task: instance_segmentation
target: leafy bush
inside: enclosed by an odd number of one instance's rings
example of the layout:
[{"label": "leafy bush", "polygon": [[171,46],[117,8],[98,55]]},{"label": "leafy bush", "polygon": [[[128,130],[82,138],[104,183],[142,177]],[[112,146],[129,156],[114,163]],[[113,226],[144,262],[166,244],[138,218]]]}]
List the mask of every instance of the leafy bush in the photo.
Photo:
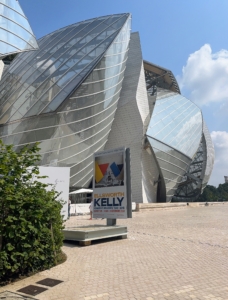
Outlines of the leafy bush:
[{"label": "leafy bush", "polygon": [[40,160],[39,149],[37,145],[31,147],[27,146],[22,149],[18,152],[15,152],[12,145],[4,145],[0,140],[0,281],[31,272],[42,270],[50,267],[56,264],[56,259],[61,250],[63,238],[62,232],[63,226],[63,220],[61,213],[62,203],[56,200],[58,194],[53,188],[49,191],[45,190],[48,185],[38,181],[39,177],[39,170],[36,164]]}]

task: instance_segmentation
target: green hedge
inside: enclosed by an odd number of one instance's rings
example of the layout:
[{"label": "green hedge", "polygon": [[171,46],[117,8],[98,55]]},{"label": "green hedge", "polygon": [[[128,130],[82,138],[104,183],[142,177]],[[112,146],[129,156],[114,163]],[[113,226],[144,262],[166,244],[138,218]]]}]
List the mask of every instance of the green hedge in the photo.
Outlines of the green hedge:
[{"label": "green hedge", "polygon": [[49,268],[56,264],[56,260],[61,250],[63,239],[62,231],[63,227],[63,219],[60,213],[63,204],[55,200],[58,195],[53,186],[51,191],[46,190],[47,185],[36,180],[39,178],[39,171],[36,165],[40,159],[39,150],[37,144],[31,147],[27,146],[22,149],[18,152],[15,152],[12,145],[4,145],[0,140],[0,281],[6,281],[11,278]]}]

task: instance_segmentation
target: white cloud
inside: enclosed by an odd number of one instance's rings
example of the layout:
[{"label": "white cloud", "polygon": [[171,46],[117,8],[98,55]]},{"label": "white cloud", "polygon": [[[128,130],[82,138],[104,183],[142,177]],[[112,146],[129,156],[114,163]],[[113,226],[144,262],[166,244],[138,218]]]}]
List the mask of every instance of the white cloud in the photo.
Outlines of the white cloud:
[{"label": "white cloud", "polygon": [[224,175],[228,175],[228,123],[227,119],[228,111],[228,50],[221,50],[213,54],[210,44],[206,44],[200,48],[200,49],[189,55],[186,64],[182,69],[182,75],[177,77],[183,95],[185,95],[202,108],[204,117],[205,117],[210,129],[215,129],[211,133],[212,140],[215,148],[215,159],[214,168],[209,183],[216,186],[221,183],[224,183]]},{"label": "white cloud", "polygon": [[200,106],[215,102],[228,101],[228,50],[222,50],[218,52],[213,54],[210,44],[206,44],[190,55],[185,66],[183,67],[182,71],[182,75],[177,77],[181,88],[184,92],[184,94],[188,94],[190,99]]},{"label": "white cloud", "polygon": [[228,132],[224,131],[212,131],[211,136],[215,149],[215,161],[213,170],[209,183],[216,186],[220,183],[224,183],[224,176],[228,176]]}]

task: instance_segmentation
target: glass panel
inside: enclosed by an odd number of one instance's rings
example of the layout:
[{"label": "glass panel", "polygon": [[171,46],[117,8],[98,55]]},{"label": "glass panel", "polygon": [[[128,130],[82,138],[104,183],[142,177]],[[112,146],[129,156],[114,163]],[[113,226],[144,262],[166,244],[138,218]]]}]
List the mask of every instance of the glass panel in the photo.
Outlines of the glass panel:
[{"label": "glass panel", "polygon": [[83,106],[88,106],[93,105],[96,103],[106,100],[110,98],[118,92],[120,91],[122,84],[122,82],[120,82],[120,83],[113,87],[105,91],[103,91],[100,93],[95,94],[88,96],[81,97],[77,99],[78,98],[70,98],[66,105],[65,110],[78,109],[85,107]]},{"label": "glass panel", "polygon": [[[32,94],[33,95],[28,95],[28,97],[26,97],[26,99],[21,98],[21,102],[23,103],[18,110],[18,108],[17,107],[19,114],[20,112],[23,117],[27,111],[29,107],[33,107],[34,104],[37,103],[38,99]],[[15,115],[11,114],[12,118],[11,116],[10,121],[18,120],[16,119],[17,115]],[[19,103],[17,100],[17,104]]]},{"label": "glass panel", "polygon": [[[84,68],[86,64],[89,64],[92,59],[97,56],[101,54],[107,46],[107,44],[111,41],[108,41],[112,38],[108,38],[102,45],[102,47],[91,52],[86,56],[84,56],[83,61],[79,61],[77,64],[77,59],[75,62],[75,58],[80,54],[78,53],[77,53],[69,60],[52,74],[51,78],[51,82],[47,82],[41,86],[40,87],[40,88],[36,90],[36,94],[35,94],[37,98],[40,97],[40,94],[45,92],[46,88],[50,86],[50,84],[52,85],[53,80],[54,81],[58,81],[58,87],[56,90],[56,86],[53,87],[51,92],[52,98],[47,97],[47,95],[42,96],[47,100],[41,99],[43,103],[41,106],[39,102],[37,105],[39,107],[39,111],[34,108],[27,116],[30,116],[34,114],[34,112],[38,113],[43,107],[45,107],[48,102],[52,101],[52,100],[56,94],[58,90],[59,89],[65,85],[78,73]],[[45,73],[41,75],[45,77]],[[83,55],[83,51],[81,51],[82,56]],[[70,69],[68,68],[73,65]],[[62,77],[63,75],[64,73],[64,77]],[[55,88],[56,93],[54,91]],[[50,96],[50,92],[49,90],[49,94]],[[58,66],[55,67],[58,68]],[[57,79],[60,78],[60,80]],[[62,101],[64,100],[63,98]]]},{"label": "glass panel", "polygon": [[167,193],[169,190],[169,195],[173,196],[175,192],[184,175],[187,171],[191,163],[191,159],[180,152],[177,151],[168,146],[161,143],[161,142],[157,141],[152,138],[148,137],[149,142],[154,152],[156,157],[163,176],[165,180],[165,182]]},{"label": "glass panel", "polygon": [[3,30],[5,29],[0,28],[0,33],[1,39],[6,41],[11,45],[21,50],[26,50],[30,49],[31,46],[26,42],[19,37],[10,32]]},{"label": "glass panel", "polygon": [[182,96],[178,94],[171,94],[173,95],[161,99],[158,97],[156,101],[152,116],[147,132],[148,135],[162,141],[167,144],[180,151],[192,158],[196,152],[200,142],[202,129],[202,118],[200,109],[193,103]]},{"label": "glass panel", "polygon": [[[16,12],[8,7],[0,3],[0,14],[4,16],[18,24],[24,28],[32,34],[32,32],[28,22],[26,18]],[[16,2],[15,0],[14,2]]]},{"label": "glass panel", "polygon": [[[21,86],[21,89],[16,89],[18,90],[7,100],[9,101],[5,101],[3,105],[0,108],[0,115],[1,115],[7,112],[7,111],[16,100],[19,96],[19,94],[22,90],[22,89],[24,90],[27,88],[23,86]],[[11,115],[10,111],[9,114]]]},{"label": "glass panel", "polygon": [[[45,163],[44,161],[45,164],[50,163],[49,159],[52,160],[54,155],[58,157],[58,161],[64,161],[65,164],[68,160],[70,160],[75,163],[78,162],[78,157],[80,157],[80,161],[81,160],[86,158],[84,151],[88,149],[89,151],[90,146],[91,146],[101,140],[106,136],[110,129],[110,125],[98,133],[86,140],[81,139],[81,137],[77,135],[69,138],[73,144],[67,147],[64,144],[61,139],[57,139],[53,140],[53,143],[49,149],[48,148],[47,146],[49,142],[49,140],[41,143],[42,145],[41,144],[42,149],[48,149],[50,154],[51,159],[49,158]],[[74,157],[74,161],[70,158],[67,157]],[[58,149],[55,152],[54,149]],[[41,155],[43,151],[41,150]],[[75,153],[79,153],[78,155]]]},{"label": "glass panel", "polygon": [[125,61],[124,61],[119,64],[113,67],[107,68],[108,69],[95,70],[90,74],[86,80],[85,84],[89,84],[90,82],[94,82],[104,80],[104,79],[112,77],[119,73],[121,73],[125,68]]},{"label": "glass panel", "polygon": [[106,68],[110,67],[120,64],[121,62],[126,60],[127,56],[127,50],[126,52],[116,55],[110,56],[106,56],[106,57],[105,61],[103,61],[95,68],[98,69]]},{"label": "glass panel", "polygon": [[[67,63],[60,68],[55,72],[53,73],[52,77],[52,81],[54,80],[58,81],[58,87],[63,87],[73,78],[78,72],[81,77],[81,75],[80,71],[88,64],[89,64],[92,59],[97,56],[101,54],[107,46],[112,38],[113,37],[109,37],[105,42],[103,42],[100,48],[96,48],[96,50],[92,51],[86,56],[84,56],[83,60],[82,60],[77,63],[75,65],[75,56],[79,55],[78,54],[77,52],[71,59],[67,61]],[[40,101],[44,102],[43,103],[41,107],[39,102],[38,105],[40,110],[41,109],[46,106],[48,102],[52,101],[55,95],[52,90],[52,99],[48,99],[47,96],[42,96],[47,98]],[[32,111],[27,114],[27,116],[33,115],[36,110],[35,107]],[[60,104],[60,99],[58,96],[58,101],[54,101],[56,106]],[[65,72],[67,70],[69,65],[70,67],[73,63],[74,65],[68,72]],[[46,87],[42,86],[42,90],[44,93],[45,88]],[[61,72],[65,73],[63,78]],[[58,80],[59,76],[62,79]],[[74,82],[76,86],[76,82],[74,81]],[[61,102],[64,100],[63,98]],[[49,109],[51,108],[50,106]]]},{"label": "glass panel", "polygon": [[[8,76],[7,74],[0,86],[1,104],[0,110],[2,115],[1,124],[7,120],[14,121],[19,117],[28,116],[43,112],[49,112],[57,108],[85,77],[100,59],[100,57],[109,46],[111,42],[120,36],[125,36],[125,40],[120,40],[111,47],[112,51],[110,54],[114,54],[126,49],[128,44],[126,30],[128,22],[126,23],[117,36],[117,32],[128,18],[128,14],[120,15],[111,16],[92,20],[73,25],[48,35],[39,41],[40,49],[36,53],[20,55],[20,62],[16,59],[11,68],[12,75]],[[99,83],[94,83],[86,93],[94,93],[91,104],[103,102],[104,108],[106,108],[113,103],[113,96],[117,94],[121,87],[122,74],[117,74],[124,70],[123,58],[126,60],[127,53],[104,57],[104,67],[115,65],[115,67],[105,72],[101,71],[96,71],[97,75],[102,74],[104,81]],[[14,19],[12,18],[9,24],[2,18],[3,25],[9,30],[14,29]],[[25,47],[24,42],[20,39],[21,46]],[[101,94],[95,94],[101,92],[101,90],[106,90]],[[27,30],[25,38],[29,37]],[[85,101],[78,101],[82,103],[84,107]],[[25,30],[21,28],[21,33]],[[12,85],[12,89],[7,88]],[[7,35],[12,34],[7,32]]]},{"label": "glass panel", "polygon": [[[79,88],[77,92],[74,95],[74,97],[92,94],[95,93],[105,90],[106,90],[110,87],[114,86],[119,82],[121,73],[117,74],[117,75],[109,79],[104,80],[93,83],[91,82],[88,84],[83,84],[81,88]],[[122,79],[122,76],[121,77]]]},{"label": "glass panel", "polygon": [[36,47],[37,43],[36,43],[35,39],[31,39],[31,33],[30,33],[24,29],[13,22],[1,16],[0,17],[0,28],[2,28],[13,33],[16,33],[16,35],[27,41],[32,47]]},{"label": "glass panel", "polygon": [[2,41],[0,41],[0,47],[1,51],[0,54],[4,54],[3,55],[6,53],[12,53],[20,51],[20,49],[15,46],[7,44]]},{"label": "glass panel", "polygon": [[[76,134],[80,136],[80,141],[87,139],[101,130],[108,125],[113,118],[114,112],[109,115],[105,116],[101,122],[96,122],[94,126],[87,129],[85,128],[81,131],[77,131],[78,127],[77,116],[75,115],[74,123],[70,123],[65,125],[63,123],[61,126],[57,125],[51,127],[36,129],[37,122],[32,122],[35,123],[34,130],[31,130],[30,125],[22,128],[23,132],[10,135],[8,135],[4,138],[7,143],[13,144],[15,138],[19,140],[19,144],[35,142],[36,141],[41,141],[47,139],[62,137],[61,139],[62,143],[62,148],[72,145],[72,139]],[[53,151],[59,149],[58,146],[51,149]],[[50,123],[47,124],[43,121],[44,127],[50,125]],[[40,117],[36,117],[36,120],[40,119]],[[0,135],[5,135],[2,131]],[[23,142],[23,137],[27,139]],[[26,121],[29,122],[29,120]]]}]

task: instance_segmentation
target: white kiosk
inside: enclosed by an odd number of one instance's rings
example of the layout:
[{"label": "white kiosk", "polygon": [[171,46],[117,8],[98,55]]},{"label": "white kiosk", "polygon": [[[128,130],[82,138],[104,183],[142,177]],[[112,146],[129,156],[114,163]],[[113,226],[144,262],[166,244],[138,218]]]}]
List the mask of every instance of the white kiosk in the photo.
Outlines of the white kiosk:
[{"label": "white kiosk", "polygon": [[[40,172],[39,176],[47,176],[47,178],[44,178],[36,179],[45,184],[50,184],[55,186],[55,190],[60,193],[59,198],[58,196],[57,200],[63,200],[64,202],[63,209],[62,207],[61,216],[62,214],[65,221],[68,217],[68,209],[69,189],[70,167],[50,167],[52,166],[44,167],[40,166],[39,168],[39,172]],[[48,190],[51,190],[52,186],[48,186]]]}]

